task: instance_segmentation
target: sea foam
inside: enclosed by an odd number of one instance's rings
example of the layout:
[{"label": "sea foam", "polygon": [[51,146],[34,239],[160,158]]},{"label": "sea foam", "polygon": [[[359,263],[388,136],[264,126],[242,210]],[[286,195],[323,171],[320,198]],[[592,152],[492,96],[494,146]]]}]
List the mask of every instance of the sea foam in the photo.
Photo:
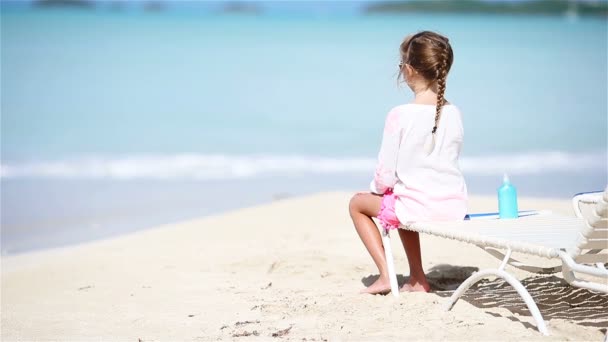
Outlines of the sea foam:
[{"label": "sea foam", "polygon": [[[231,179],[245,179],[259,176],[280,175],[360,173],[372,173],[377,159],[366,157],[329,157],[298,155],[233,155],[211,154],[175,154],[173,155],[148,155],[117,157],[86,157],[56,160],[24,161],[3,161],[0,165],[0,178],[5,179],[27,178],[76,179],[115,179],[119,180],[142,179],[175,180],[193,179],[198,180]],[[509,155],[481,156],[464,156],[460,162],[462,171],[469,175],[493,175],[507,172],[514,175],[538,174],[550,172],[606,171],[608,156],[606,152],[586,153],[554,152],[535,152]]]}]

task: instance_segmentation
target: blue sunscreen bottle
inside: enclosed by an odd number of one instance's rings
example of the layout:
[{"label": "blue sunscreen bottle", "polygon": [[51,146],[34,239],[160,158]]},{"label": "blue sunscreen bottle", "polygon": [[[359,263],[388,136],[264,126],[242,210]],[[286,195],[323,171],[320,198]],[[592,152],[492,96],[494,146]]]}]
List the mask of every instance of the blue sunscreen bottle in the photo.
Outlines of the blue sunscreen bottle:
[{"label": "blue sunscreen bottle", "polygon": [[508,219],[517,218],[518,216],[517,194],[516,189],[509,181],[508,177],[505,173],[503,180],[503,184],[498,190],[498,199],[499,215],[500,219]]}]

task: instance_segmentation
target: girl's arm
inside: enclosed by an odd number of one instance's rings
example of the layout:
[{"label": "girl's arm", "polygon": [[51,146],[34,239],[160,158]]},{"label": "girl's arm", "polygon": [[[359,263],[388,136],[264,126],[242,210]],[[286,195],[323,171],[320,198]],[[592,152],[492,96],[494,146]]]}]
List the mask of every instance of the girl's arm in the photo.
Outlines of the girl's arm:
[{"label": "girl's arm", "polygon": [[399,123],[399,112],[394,109],[388,114],[385,124],[382,142],[378,158],[378,163],[376,169],[374,178],[370,185],[371,191],[377,194],[384,194],[388,190],[393,188],[397,181],[396,172],[398,153],[401,137],[401,131]]}]

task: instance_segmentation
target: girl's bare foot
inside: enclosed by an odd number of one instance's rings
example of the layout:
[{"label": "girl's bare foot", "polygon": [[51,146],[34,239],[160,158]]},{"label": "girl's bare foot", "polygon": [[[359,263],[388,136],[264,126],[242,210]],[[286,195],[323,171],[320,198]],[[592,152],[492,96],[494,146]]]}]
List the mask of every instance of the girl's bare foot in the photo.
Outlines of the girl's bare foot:
[{"label": "girl's bare foot", "polygon": [[386,294],[390,292],[391,290],[390,286],[390,282],[388,278],[378,278],[374,283],[365,289],[361,290],[360,293],[379,294]]},{"label": "girl's bare foot", "polygon": [[409,284],[405,284],[400,288],[400,292],[430,292],[430,286],[427,281],[422,282],[416,281],[411,279]]}]

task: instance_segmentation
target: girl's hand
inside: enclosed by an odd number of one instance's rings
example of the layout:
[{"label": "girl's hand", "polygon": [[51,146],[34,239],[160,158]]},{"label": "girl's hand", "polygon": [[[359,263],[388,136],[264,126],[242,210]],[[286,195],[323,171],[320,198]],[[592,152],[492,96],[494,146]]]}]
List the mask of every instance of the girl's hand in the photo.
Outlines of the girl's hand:
[{"label": "girl's hand", "polygon": [[355,194],[357,195],[370,195],[379,196],[383,196],[382,194],[378,194],[370,191],[360,191]]}]

